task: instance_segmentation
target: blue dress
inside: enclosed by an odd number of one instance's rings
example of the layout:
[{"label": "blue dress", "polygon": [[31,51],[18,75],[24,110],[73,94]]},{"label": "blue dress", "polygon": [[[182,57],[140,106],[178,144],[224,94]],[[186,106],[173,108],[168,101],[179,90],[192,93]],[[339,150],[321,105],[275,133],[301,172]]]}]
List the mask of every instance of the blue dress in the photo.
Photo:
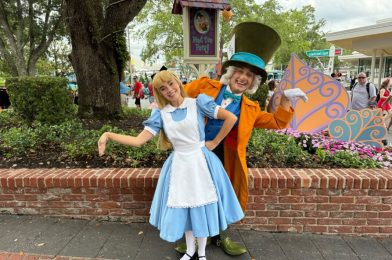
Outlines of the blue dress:
[{"label": "blue dress", "polygon": [[[174,242],[182,238],[185,231],[193,231],[194,237],[205,237],[218,235],[220,231],[227,229],[228,225],[236,222],[242,219],[244,215],[230,181],[219,158],[212,152],[203,145],[201,149],[208,167],[209,172],[217,197],[217,201],[204,205],[193,207],[168,207],[169,191],[172,173],[173,156],[176,151],[176,146],[174,145],[174,150],[165,162],[161,170],[159,178],[150,211],[150,218],[149,222],[160,230],[160,237],[165,240],[170,242]],[[202,144],[205,138],[204,129],[204,117],[212,118],[216,117],[217,109],[216,103],[208,96],[201,94],[196,100],[197,121],[198,135]],[[149,119],[144,122],[145,129],[156,135],[164,126],[165,120],[162,119],[161,110],[154,109]],[[186,119],[187,114],[190,110],[185,101],[181,106],[177,108],[171,107],[170,114],[173,121],[181,122]],[[187,196],[186,192],[180,196]],[[170,131],[170,129],[165,129],[165,131]]]}]

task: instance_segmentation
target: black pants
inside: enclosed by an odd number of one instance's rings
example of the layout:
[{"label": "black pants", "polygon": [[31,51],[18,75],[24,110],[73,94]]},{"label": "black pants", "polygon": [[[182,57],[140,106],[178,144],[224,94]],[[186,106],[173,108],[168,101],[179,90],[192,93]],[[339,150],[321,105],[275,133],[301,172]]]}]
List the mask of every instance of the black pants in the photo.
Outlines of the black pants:
[{"label": "black pants", "polygon": [[222,163],[223,165],[224,163],[224,147],[223,142],[224,144],[223,140],[214,150],[211,151],[214,153],[215,153]]}]

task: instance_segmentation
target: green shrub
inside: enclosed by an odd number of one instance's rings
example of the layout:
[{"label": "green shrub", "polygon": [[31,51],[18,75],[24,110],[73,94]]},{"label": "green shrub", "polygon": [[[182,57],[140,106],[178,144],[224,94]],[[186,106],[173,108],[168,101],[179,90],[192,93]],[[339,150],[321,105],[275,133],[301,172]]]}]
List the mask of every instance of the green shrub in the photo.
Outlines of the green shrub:
[{"label": "green shrub", "polygon": [[[157,147],[157,136],[141,147],[132,147],[108,141],[105,152],[106,156],[111,158],[115,161],[130,161],[132,166],[136,167],[144,162],[148,162],[150,160],[158,160],[162,161],[167,156],[167,152],[159,150]],[[99,138],[103,133],[108,131],[120,134],[135,136],[137,136],[137,132],[133,130],[129,131],[125,131],[105,124],[100,130],[93,130],[81,132],[80,134],[75,136],[71,142],[67,143],[63,143],[62,147],[70,158],[87,157],[93,157],[98,156],[97,144]]]},{"label": "green shrub", "polygon": [[252,95],[246,95],[252,100],[258,101],[259,105],[262,111],[263,109],[264,111],[265,107],[266,100],[268,93],[268,86],[266,84],[260,85],[256,92]]},{"label": "green shrub", "polygon": [[371,158],[362,158],[356,153],[351,152],[347,151],[339,151],[332,153],[329,151],[323,150],[319,148],[316,150],[316,154],[320,160],[321,164],[329,165],[334,167],[349,168],[378,168],[382,167],[376,161]]},{"label": "green shrub", "polygon": [[82,122],[75,120],[69,120],[57,125],[51,125],[43,124],[39,122],[34,122],[33,127],[35,130],[36,134],[40,141],[40,144],[51,143],[59,144],[66,143],[73,141],[75,137],[80,135],[86,131],[83,127]]},{"label": "green shrub", "polygon": [[280,167],[284,167],[287,165],[293,165],[293,163],[301,164],[301,162],[310,158],[309,154],[301,149],[297,144],[294,139],[286,135],[281,135],[274,132],[268,131],[264,129],[254,129],[248,145],[248,156],[254,158],[254,160],[258,161],[257,164],[264,165],[275,165]]},{"label": "green shrub", "polygon": [[0,132],[10,128],[13,127],[17,127],[22,125],[21,118],[12,110],[8,109],[1,112],[0,113]]},{"label": "green shrub", "polygon": [[4,153],[4,155],[8,158],[12,157],[16,157],[31,152],[37,143],[37,136],[34,129],[24,126],[19,128],[14,127],[7,130],[3,132],[0,132],[0,145],[1,143],[0,153]]},{"label": "green shrub", "polygon": [[127,118],[131,118],[136,116],[139,117],[144,117],[146,118],[150,116],[151,114],[151,109],[141,109],[126,107],[128,106],[123,106],[122,109],[123,116]]},{"label": "green shrub", "polygon": [[75,116],[71,97],[67,88],[67,81],[65,78],[47,77],[19,77],[7,79],[7,86],[9,93],[12,106],[17,113],[30,124],[35,120],[48,124],[54,124],[62,122]]}]

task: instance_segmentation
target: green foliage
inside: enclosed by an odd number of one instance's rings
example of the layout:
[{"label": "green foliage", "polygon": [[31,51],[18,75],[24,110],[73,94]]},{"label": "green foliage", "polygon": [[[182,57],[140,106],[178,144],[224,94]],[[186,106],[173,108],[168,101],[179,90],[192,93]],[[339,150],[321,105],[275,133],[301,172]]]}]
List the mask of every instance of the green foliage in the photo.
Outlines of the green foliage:
[{"label": "green foliage", "polygon": [[275,28],[282,38],[282,44],[274,56],[274,64],[279,65],[281,64],[286,65],[290,59],[292,53],[296,53],[300,58],[309,64],[316,63],[315,59],[308,58],[305,53],[306,51],[316,49],[324,49],[329,48],[330,45],[325,41],[325,35],[321,30],[325,24],[325,20],[317,21],[315,17],[315,11],[314,7],[308,5],[299,10],[296,9],[281,13],[280,18],[280,22],[278,25],[266,23]]},{"label": "green foliage", "polygon": [[88,131],[79,132],[75,137],[74,135],[73,139],[69,142],[65,143],[64,141],[61,145],[61,146],[69,157],[71,158],[84,157],[92,157],[97,154],[97,142],[100,136],[100,131],[92,130]]},{"label": "green foliage", "polygon": [[287,165],[291,165],[294,163],[300,163],[305,160],[309,160],[309,154],[302,150],[297,144],[294,139],[290,138],[286,135],[280,135],[274,132],[271,132],[264,129],[254,129],[248,145],[248,155],[254,157],[260,164],[265,165],[275,165],[280,167],[284,167]]},{"label": "green foliage", "polygon": [[46,54],[45,60],[49,63],[48,67],[50,71],[50,74],[45,74],[39,66],[41,64],[37,63],[37,75],[53,75],[53,71],[55,76],[59,77],[63,77],[73,72],[73,69],[70,61],[69,56],[71,52],[71,48],[70,39],[67,37],[58,37],[58,39],[53,41],[51,45],[50,45]]},{"label": "green foliage", "polygon": [[147,43],[146,47],[143,48],[141,56],[143,61],[154,62],[164,54],[166,61],[170,61],[175,57],[183,57],[183,40],[182,17],[181,15],[173,15],[171,12],[173,4],[173,1],[167,0],[160,1],[154,0],[149,0],[139,14],[135,18],[134,31],[137,33],[138,37],[145,39]]},{"label": "green foliage", "polygon": [[2,29],[0,31],[0,42],[4,45],[0,53],[0,59],[3,60],[8,72],[14,76],[22,76],[29,75],[34,76],[36,73],[35,65],[39,58],[43,57],[51,42],[57,36],[65,34],[64,23],[62,22],[64,11],[63,13],[64,0],[54,0],[50,1],[40,0],[31,1],[23,0],[18,1],[12,0],[10,1],[1,1],[0,8]]},{"label": "green foliage", "polygon": [[265,105],[268,93],[268,88],[267,84],[262,84],[253,95],[246,95],[252,100],[258,101],[259,105],[262,111],[263,110],[265,109]]},{"label": "green foliage", "polygon": [[0,113],[0,123],[1,129],[0,127],[0,132],[6,129],[13,127],[19,126],[23,123],[21,119],[18,115],[18,114],[13,111],[14,110],[8,109],[10,110],[5,110],[1,112]]},{"label": "green foliage", "polygon": [[[152,159],[163,161],[167,156],[166,152],[162,151],[157,148],[157,137],[156,137],[141,147],[132,147],[108,141],[105,152],[106,156],[116,161],[130,161],[131,165],[135,167],[139,166],[142,162],[147,162]],[[105,124],[100,130],[94,130],[81,132],[75,136],[71,142],[62,144],[62,147],[66,153],[70,158],[78,158],[82,157],[89,158],[93,157],[97,155],[97,142],[99,138],[103,133],[108,131],[120,134],[135,136],[137,136],[136,130],[125,131]]]},{"label": "green foliage", "polygon": [[[321,30],[325,24],[324,20],[316,20],[314,7],[308,5],[301,8],[284,11],[282,7],[277,0],[270,0],[266,1],[262,4],[258,4],[253,0],[229,0],[234,15],[229,23],[221,19],[220,30],[221,47],[231,39],[234,27],[241,22],[252,21],[260,22],[268,25],[275,29],[281,37],[282,43],[275,56],[273,61],[275,66],[280,68],[280,65],[286,66],[293,52],[297,53],[300,57],[310,64],[316,60],[306,57],[305,51],[313,49],[319,49],[330,48],[324,37],[324,33]],[[164,54],[167,62],[183,57],[183,45],[182,16],[171,14],[173,1],[164,0],[166,1],[149,0],[146,5],[136,18],[134,29],[140,37],[146,39],[147,45],[142,52],[142,60],[154,62],[160,55]]]},{"label": "green foliage", "polygon": [[333,165],[334,167],[351,168],[380,168],[381,166],[374,160],[370,158],[361,158],[358,154],[347,151],[339,151],[332,153],[328,151],[318,148],[316,152],[320,160],[324,164],[329,165]]},{"label": "green foliage", "polygon": [[40,144],[53,144],[60,145],[64,143],[72,142],[75,138],[75,136],[78,136],[85,132],[82,123],[76,120],[68,120],[60,124],[52,125],[47,124],[43,124],[39,122],[35,122],[33,126],[36,134],[40,140]]},{"label": "green foliage", "polygon": [[[41,149],[43,147],[54,146],[59,147],[74,141],[74,136],[79,136],[85,132],[81,123],[77,121],[73,120],[71,121],[66,121],[57,125],[42,124],[36,121],[31,127],[24,125],[16,127],[6,128],[1,128],[0,135],[0,153],[4,153],[8,157],[14,157],[33,152],[37,149]],[[7,113],[0,113],[1,116]]]},{"label": "green foliage", "polygon": [[117,70],[122,71],[125,69],[127,62],[128,61],[130,57],[129,53],[127,49],[126,40],[123,32],[119,33],[114,34],[113,38],[114,40],[114,46],[116,54],[115,58],[116,58],[117,65],[119,69]]},{"label": "green foliage", "polygon": [[[4,153],[7,158],[20,156],[29,152],[36,146],[38,137],[33,129],[26,126],[21,127],[15,127],[11,128],[4,132],[0,132],[0,142],[2,149]],[[0,149],[0,155],[2,152]]]},{"label": "green foliage", "polygon": [[[100,130],[86,130],[79,120],[69,120],[56,125],[51,125],[34,122],[31,127],[24,125],[7,128],[0,128],[0,155],[9,158],[16,158],[28,154],[33,154],[40,150],[47,149],[60,149],[61,158],[90,159],[97,157],[97,141],[104,132],[111,132],[134,136],[139,134],[134,130],[125,131],[105,124]],[[357,168],[379,168],[380,164],[376,161],[348,151],[331,152],[318,148],[307,151],[302,145],[297,144],[300,139],[263,129],[254,129],[248,145],[248,162],[250,167],[324,167]],[[151,165],[152,161],[158,162],[157,166],[167,158],[169,152],[157,148],[158,137],[154,137],[151,141],[140,147],[132,147],[111,142],[107,142],[107,148],[103,160],[109,160],[115,164],[120,165],[124,162],[134,167],[143,167],[143,165]],[[10,122],[9,114],[0,112],[0,122]],[[138,116],[145,112],[140,111],[134,114]]]},{"label": "green foliage", "polygon": [[7,81],[7,85],[10,97],[11,103],[15,111],[25,120],[30,124],[35,120],[37,120],[44,123],[53,124],[62,122],[74,117],[74,109],[72,103],[72,99],[67,88],[67,81],[65,78],[43,77],[21,77],[17,78],[11,78]]},{"label": "green foliage", "polygon": [[143,109],[131,108],[127,106],[123,106],[122,108],[123,116],[126,118],[138,117],[142,117],[146,118],[150,116],[151,114],[151,110],[149,109]]}]

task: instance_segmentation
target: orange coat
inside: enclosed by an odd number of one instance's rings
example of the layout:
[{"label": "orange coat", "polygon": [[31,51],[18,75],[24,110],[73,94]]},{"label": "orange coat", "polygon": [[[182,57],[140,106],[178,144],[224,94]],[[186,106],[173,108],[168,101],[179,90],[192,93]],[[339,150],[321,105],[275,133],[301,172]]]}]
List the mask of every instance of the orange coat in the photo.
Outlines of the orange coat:
[{"label": "orange coat", "polygon": [[[258,102],[252,101],[243,95],[242,98],[237,137],[233,139],[226,138],[224,145],[224,166],[228,174],[239,201],[244,212],[245,212],[248,198],[248,170],[246,160],[246,148],[253,128],[281,129],[287,127],[293,115],[293,109],[289,112],[280,107],[279,107],[275,113],[268,113],[260,109]],[[185,90],[188,96],[192,97],[196,97],[198,94],[203,93],[215,99],[223,85],[219,81],[208,79],[207,77],[203,77],[193,81],[185,86]]]}]

